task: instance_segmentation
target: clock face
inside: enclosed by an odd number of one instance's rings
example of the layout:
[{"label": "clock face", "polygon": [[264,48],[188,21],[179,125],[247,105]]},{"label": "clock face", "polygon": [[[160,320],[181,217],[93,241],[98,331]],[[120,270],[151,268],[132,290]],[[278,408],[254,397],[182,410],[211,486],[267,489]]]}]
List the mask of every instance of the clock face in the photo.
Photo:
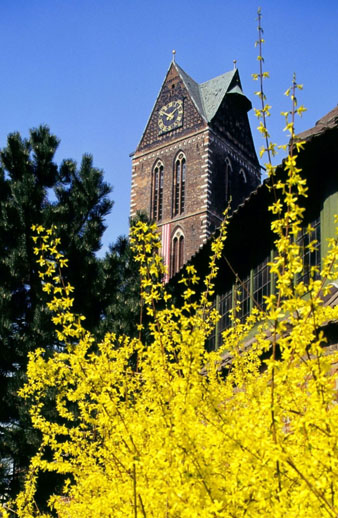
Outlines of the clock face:
[{"label": "clock face", "polygon": [[159,124],[160,133],[164,133],[176,128],[182,126],[183,122],[183,103],[181,100],[177,100],[171,102],[160,109],[159,113],[158,126]]}]

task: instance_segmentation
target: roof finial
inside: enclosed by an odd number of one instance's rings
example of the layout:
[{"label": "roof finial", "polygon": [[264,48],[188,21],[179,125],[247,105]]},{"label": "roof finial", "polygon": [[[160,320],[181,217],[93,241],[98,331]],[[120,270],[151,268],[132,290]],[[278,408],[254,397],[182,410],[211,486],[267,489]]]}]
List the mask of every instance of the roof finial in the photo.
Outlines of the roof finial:
[{"label": "roof finial", "polygon": [[237,68],[236,63],[237,65],[237,61],[235,58],[233,61],[234,66],[234,70],[238,69]]},{"label": "roof finial", "polygon": [[175,62],[175,58],[176,50],[174,50],[176,49],[172,50],[172,56],[173,54],[172,61]]}]

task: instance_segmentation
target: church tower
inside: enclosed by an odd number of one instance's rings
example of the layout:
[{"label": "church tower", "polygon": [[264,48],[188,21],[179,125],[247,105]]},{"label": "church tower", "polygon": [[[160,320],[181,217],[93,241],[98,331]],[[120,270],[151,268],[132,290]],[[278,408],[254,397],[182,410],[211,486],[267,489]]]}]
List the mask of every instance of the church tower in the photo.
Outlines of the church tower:
[{"label": "church tower", "polygon": [[233,210],[260,183],[260,170],[252,139],[247,114],[252,105],[242,91],[238,70],[233,70],[201,84],[196,83],[173,59],[170,66],[139,144],[132,158],[131,218],[139,211],[145,211],[157,223],[162,235],[162,254],[170,276],[174,275],[178,270],[199,248],[222,221],[222,215],[230,199]]}]

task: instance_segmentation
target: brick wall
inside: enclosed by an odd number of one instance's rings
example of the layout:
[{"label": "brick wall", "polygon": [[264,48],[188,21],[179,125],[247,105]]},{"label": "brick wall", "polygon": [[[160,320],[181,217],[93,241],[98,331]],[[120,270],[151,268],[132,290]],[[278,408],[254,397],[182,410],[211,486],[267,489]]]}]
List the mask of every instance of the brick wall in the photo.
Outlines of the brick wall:
[{"label": "brick wall", "polygon": [[[144,210],[150,215],[152,173],[155,164],[159,158],[164,166],[163,205],[162,219],[157,223],[161,225],[171,222],[172,236],[179,226],[185,237],[185,262],[193,255],[207,236],[207,213],[209,189],[208,177],[209,173],[208,154],[208,129],[191,136],[142,154],[137,153],[133,160],[132,175],[131,216],[135,215],[137,210]],[[173,217],[173,179],[175,159],[180,152],[184,153],[186,160],[185,203],[184,212],[177,216]]]}]

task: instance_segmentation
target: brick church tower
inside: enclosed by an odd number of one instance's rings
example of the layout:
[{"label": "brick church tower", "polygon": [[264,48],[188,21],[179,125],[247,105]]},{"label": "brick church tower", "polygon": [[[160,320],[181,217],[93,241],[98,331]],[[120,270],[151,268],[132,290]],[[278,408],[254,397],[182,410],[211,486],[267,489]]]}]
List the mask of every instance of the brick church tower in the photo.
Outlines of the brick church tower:
[{"label": "brick church tower", "polygon": [[139,211],[146,211],[152,220],[156,221],[162,234],[162,253],[170,277],[193,255],[219,225],[222,219],[222,214],[230,199],[234,209],[260,183],[260,171],[247,116],[251,104],[242,91],[238,70],[233,70],[201,84],[197,83],[183,71],[173,59],[166,76],[139,144],[132,158],[131,218]]}]

